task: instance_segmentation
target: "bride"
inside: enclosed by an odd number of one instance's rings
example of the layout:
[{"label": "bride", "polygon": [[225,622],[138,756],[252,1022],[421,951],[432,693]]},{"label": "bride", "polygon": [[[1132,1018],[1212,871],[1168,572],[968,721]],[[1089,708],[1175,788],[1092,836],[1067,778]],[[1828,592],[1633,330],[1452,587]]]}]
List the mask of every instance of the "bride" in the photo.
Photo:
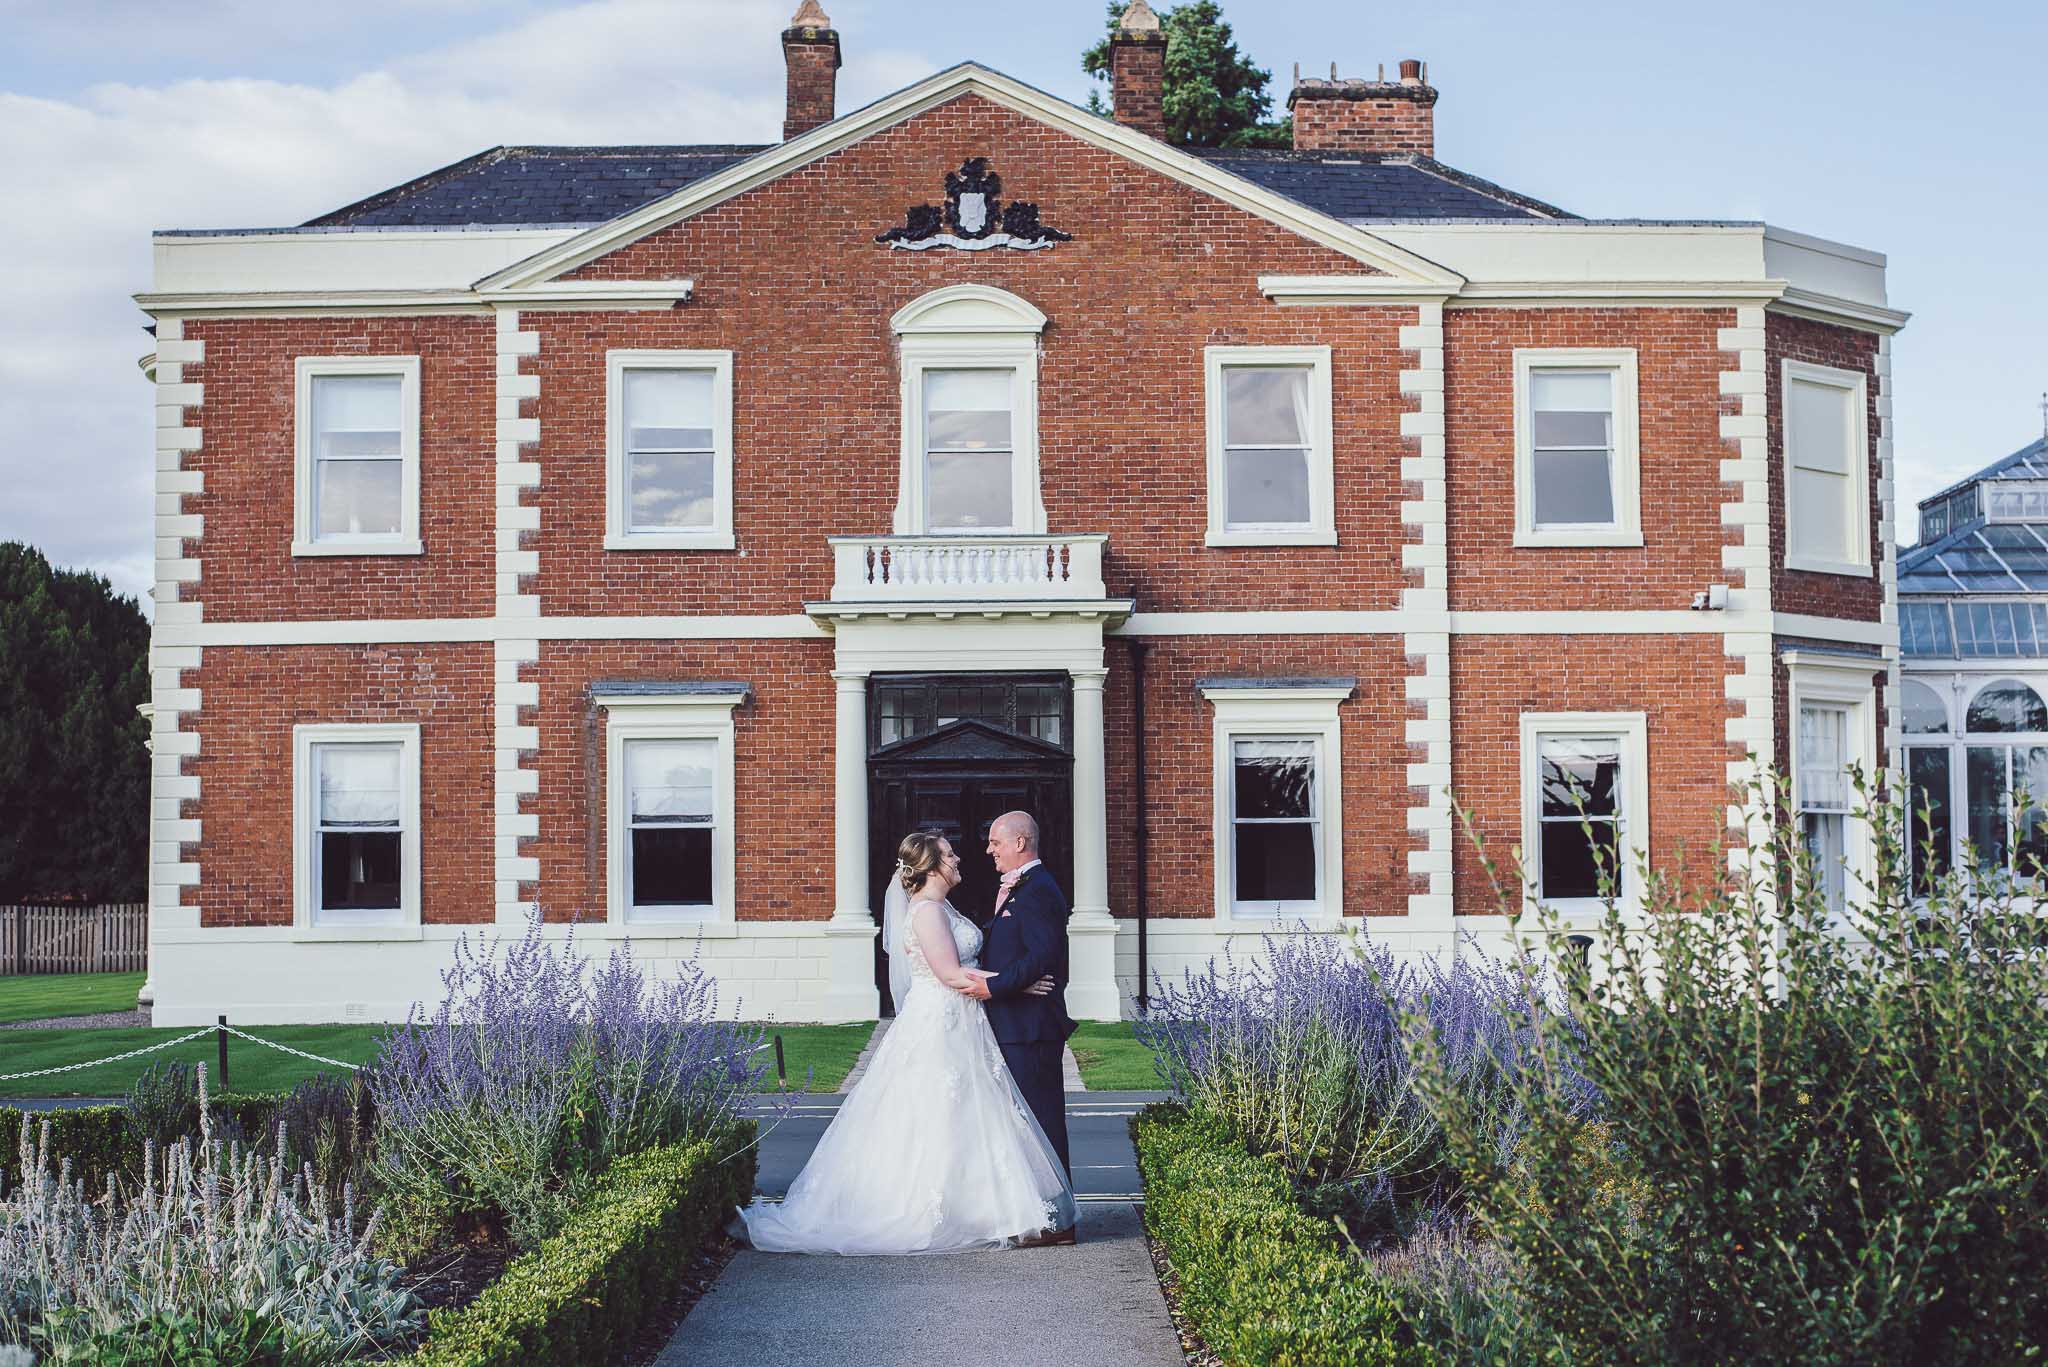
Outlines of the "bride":
[{"label": "bride", "polygon": [[[920,831],[903,839],[884,926],[893,963],[900,956],[909,991],[897,993],[898,1013],[853,1092],[848,1096],[781,1204],[755,1202],[739,1213],[751,1243],[763,1251],[856,1255],[930,1254],[1005,1247],[1074,1226],[1073,1193],[1053,1149],[1016,1087],[979,1002],[964,994],[976,979],[994,976],[975,967],[983,935],[944,899],[961,880],[959,858],[945,838]],[[1046,979],[1031,990],[1042,994],[1052,986]]]}]

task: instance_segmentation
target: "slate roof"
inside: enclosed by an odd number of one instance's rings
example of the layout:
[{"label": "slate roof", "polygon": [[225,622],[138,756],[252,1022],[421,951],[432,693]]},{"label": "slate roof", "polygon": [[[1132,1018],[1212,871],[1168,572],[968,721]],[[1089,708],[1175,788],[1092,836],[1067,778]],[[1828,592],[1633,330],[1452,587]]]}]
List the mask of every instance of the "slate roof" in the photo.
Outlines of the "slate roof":
[{"label": "slate roof", "polygon": [[[768,149],[762,145],[599,147],[499,146],[313,219],[305,227],[406,228],[481,225],[567,225],[604,223]],[[1203,150],[1196,156],[1318,211],[1346,220],[1486,219],[1523,221],[1574,217],[1564,211],[1425,158],[1333,153]]]},{"label": "slate roof", "polygon": [[559,225],[603,223],[768,149],[759,145],[698,145],[692,146],[552,147],[496,147],[307,222],[306,227],[448,227],[474,225]]}]

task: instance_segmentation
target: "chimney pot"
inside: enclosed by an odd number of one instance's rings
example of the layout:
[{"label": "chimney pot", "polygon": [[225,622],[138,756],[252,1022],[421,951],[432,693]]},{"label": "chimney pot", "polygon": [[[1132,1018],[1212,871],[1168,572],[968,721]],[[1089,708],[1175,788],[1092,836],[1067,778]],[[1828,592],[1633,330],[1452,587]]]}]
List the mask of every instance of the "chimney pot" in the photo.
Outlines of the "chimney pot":
[{"label": "chimney pot", "polygon": [[836,72],[841,64],[840,38],[817,0],[803,0],[781,37],[787,71],[787,94],[783,136],[786,141],[831,121],[836,115]]},{"label": "chimney pot", "polygon": [[1162,140],[1166,137],[1163,106],[1165,38],[1159,19],[1145,0],[1131,0],[1110,40],[1113,114],[1116,122],[1134,130]]},{"label": "chimney pot", "polygon": [[1400,62],[1400,77],[1403,84],[1417,85],[1422,83],[1422,65],[1418,59],[1405,59]]}]

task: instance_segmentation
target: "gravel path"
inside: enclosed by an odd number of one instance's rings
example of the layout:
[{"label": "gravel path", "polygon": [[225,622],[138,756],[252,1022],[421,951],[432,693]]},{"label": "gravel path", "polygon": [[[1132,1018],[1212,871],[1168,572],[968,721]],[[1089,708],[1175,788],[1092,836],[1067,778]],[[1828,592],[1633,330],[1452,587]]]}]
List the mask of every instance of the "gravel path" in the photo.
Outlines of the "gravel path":
[{"label": "gravel path", "polygon": [[141,1027],[150,1027],[152,1023],[150,1011],[139,1008],[134,1010],[9,1022],[0,1022],[0,1030],[57,1028],[74,1029],[103,1029]]}]

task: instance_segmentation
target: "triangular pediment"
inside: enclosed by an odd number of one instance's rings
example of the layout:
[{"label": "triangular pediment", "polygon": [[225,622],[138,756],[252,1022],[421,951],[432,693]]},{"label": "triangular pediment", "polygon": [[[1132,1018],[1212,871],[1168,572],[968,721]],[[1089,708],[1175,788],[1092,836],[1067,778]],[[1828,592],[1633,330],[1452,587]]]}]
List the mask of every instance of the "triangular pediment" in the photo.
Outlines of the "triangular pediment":
[{"label": "triangular pediment", "polygon": [[940,726],[928,733],[890,744],[875,752],[874,760],[902,761],[998,763],[1060,761],[1071,758],[1060,748],[1034,738],[1010,732],[976,719],[959,719]]},{"label": "triangular pediment", "polygon": [[960,97],[971,94],[1114,153],[1353,260],[1376,277],[1374,295],[1436,297],[1456,293],[1465,281],[1459,274],[1344,221],[1277,194],[1227,170],[980,65],[966,62],[749,158],[638,209],[554,245],[479,282],[476,288],[514,303],[521,292],[539,289],[592,261]]}]

